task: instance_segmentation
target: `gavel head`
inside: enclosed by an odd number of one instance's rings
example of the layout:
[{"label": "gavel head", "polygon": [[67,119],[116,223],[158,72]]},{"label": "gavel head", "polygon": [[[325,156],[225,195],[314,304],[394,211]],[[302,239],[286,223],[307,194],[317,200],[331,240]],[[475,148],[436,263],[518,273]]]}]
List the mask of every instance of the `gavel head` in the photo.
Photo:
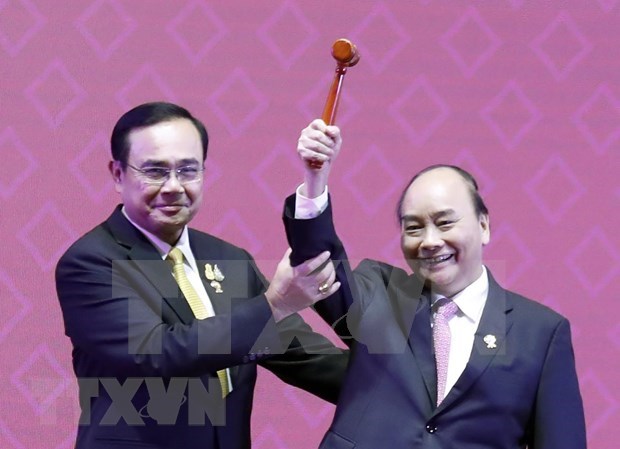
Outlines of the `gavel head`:
[{"label": "gavel head", "polygon": [[346,39],[339,39],[335,41],[332,47],[332,54],[334,58],[337,62],[339,66],[350,67],[354,66],[359,61],[360,57],[359,53],[357,50],[356,46]]}]

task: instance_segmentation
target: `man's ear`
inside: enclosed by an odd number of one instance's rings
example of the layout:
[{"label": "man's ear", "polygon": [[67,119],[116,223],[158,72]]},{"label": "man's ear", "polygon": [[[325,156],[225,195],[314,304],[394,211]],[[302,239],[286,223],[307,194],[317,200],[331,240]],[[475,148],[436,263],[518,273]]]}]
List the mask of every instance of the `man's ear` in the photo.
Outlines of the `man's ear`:
[{"label": "man's ear", "polygon": [[485,245],[489,243],[491,234],[490,227],[490,220],[488,214],[481,214],[479,218],[480,228],[481,226],[482,240],[482,244]]},{"label": "man's ear", "polygon": [[115,189],[118,193],[122,193],[122,176],[124,175],[122,167],[120,161],[115,161],[113,160],[108,163],[108,168],[113,180],[115,185]]}]

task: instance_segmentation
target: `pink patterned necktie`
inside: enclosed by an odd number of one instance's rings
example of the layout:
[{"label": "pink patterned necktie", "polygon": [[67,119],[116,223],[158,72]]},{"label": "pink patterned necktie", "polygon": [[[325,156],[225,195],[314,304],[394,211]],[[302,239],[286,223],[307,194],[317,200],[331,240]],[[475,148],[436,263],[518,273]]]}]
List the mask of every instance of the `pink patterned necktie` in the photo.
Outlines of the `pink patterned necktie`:
[{"label": "pink patterned necktie", "polygon": [[436,303],[436,312],[434,316],[433,329],[433,338],[435,353],[437,373],[437,406],[441,403],[445,394],[447,376],[451,337],[449,325],[449,320],[455,315],[458,310],[458,306],[453,301],[446,298],[440,298]]}]

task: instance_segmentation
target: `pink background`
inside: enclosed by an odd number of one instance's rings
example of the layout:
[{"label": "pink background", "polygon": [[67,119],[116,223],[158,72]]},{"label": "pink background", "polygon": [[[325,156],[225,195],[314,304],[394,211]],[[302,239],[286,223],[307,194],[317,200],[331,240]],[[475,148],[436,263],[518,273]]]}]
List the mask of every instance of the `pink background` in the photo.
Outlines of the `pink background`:
[{"label": "pink background", "polygon": [[[329,53],[334,39],[348,36],[360,49],[362,61],[347,74],[339,118],[346,143],[330,184],[341,234],[353,259],[373,257],[401,264],[393,209],[401,189],[414,172],[430,163],[457,163],[476,174],[491,211],[492,242],[485,253],[491,267],[504,285],[551,306],[571,319],[581,387],[585,402],[590,448],[616,448],[620,437],[619,394],[620,326],[619,315],[620,243],[618,238],[620,194],[620,8],[618,0],[452,0],[334,1],[0,0],[0,229],[5,238],[0,265],[0,349],[2,384],[0,400],[0,448],[72,448],[77,412],[76,387],[70,364],[70,344],[64,333],[53,281],[54,264],[70,243],[107,217],[118,200],[107,171],[109,133],[119,115],[142,101],[165,99],[184,105],[205,121],[211,136],[205,206],[193,225],[248,248],[268,277],[286,248],[280,219],[281,203],[301,178],[295,148],[298,131],[321,112],[335,65]],[[279,382],[271,374],[261,370],[253,426],[255,448],[315,448],[333,415],[333,407]],[[319,329],[325,329],[313,314],[304,314]]]}]

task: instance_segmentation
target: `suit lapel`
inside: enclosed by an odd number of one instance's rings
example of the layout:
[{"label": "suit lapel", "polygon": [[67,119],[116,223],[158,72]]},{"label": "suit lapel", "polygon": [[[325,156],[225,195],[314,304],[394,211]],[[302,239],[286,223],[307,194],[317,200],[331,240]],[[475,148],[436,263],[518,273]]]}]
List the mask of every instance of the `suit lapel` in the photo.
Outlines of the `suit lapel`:
[{"label": "suit lapel", "polygon": [[432,349],[433,345],[432,338],[430,303],[430,299],[426,296],[421,296],[409,336],[409,345],[412,351],[418,367],[420,369],[429,400],[432,404],[436,403],[436,372],[434,355]]},{"label": "suit lapel", "polygon": [[510,314],[512,307],[507,298],[506,291],[498,285],[487,269],[489,280],[489,291],[487,299],[478,328],[474,336],[474,341],[470,358],[463,372],[438,409],[438,411],[448,406],[466,392],[487,368],[496,355],[501,355],[505,350],[504,343],[512,325],[512,320]]},{"label": "suit lapel", "polygon": [[[144,276],[157,290],[163,299],[177,315],[180,321],[186,324],[190,323],[194,318],[192,311],[181,293],[169,267],[162,259],[159,253],[143,234],[130,223],[121,212],[121,206],[118,206],[107,222],[111,231],[119,244],[128,248],[128,255],[131,262],[141,271]],[[115,263],[126,263],[126,261],[115,261]],[[156,307],[162,307],[158,303]]]}]

